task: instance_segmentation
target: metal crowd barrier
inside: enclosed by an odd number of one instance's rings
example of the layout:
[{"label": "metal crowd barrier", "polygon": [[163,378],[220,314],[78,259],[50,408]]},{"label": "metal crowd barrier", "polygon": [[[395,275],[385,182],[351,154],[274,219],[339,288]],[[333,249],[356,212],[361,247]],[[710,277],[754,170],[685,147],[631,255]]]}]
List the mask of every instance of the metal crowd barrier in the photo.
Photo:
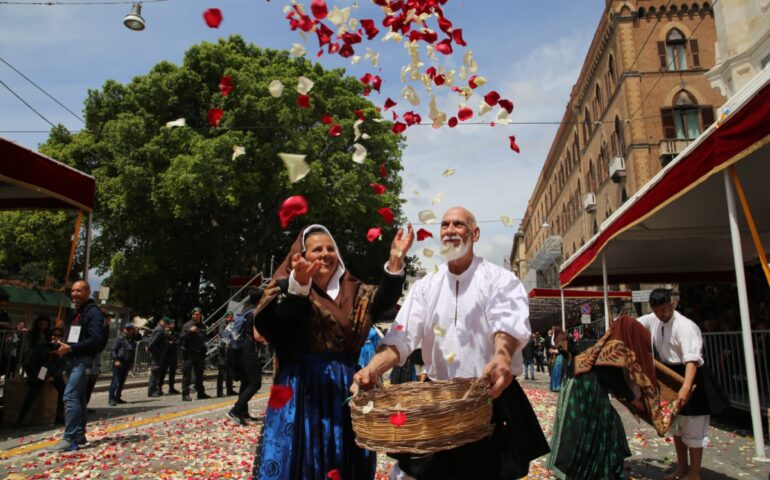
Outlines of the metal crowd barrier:
[{"label": "metal crowd barrier", "polygon": [[[749,395],[741,332],[723,332],[703,333],[704,347],[704,361],[714,374],[730,400],[733,407],[743,410],[749,411]],[[760,405],[764,413],[770,406],[770,330],[754,330],[751,335],[753,344],[759,392]]]}]

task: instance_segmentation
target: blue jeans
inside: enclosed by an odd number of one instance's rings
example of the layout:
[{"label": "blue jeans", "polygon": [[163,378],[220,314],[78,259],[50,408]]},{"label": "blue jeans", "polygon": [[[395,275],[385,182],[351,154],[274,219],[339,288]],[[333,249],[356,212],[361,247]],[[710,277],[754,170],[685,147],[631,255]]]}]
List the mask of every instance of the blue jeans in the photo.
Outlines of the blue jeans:
[{"label": "blue jeans", "polygon": [[80,356],[78,357],[72,357],[67,360],[65,372],[68,376],[68,380],[64,391],[63,398],[65,413],[65,421],[64,440],[74,442],[85,437],[88,375],[93,367],[94,358],[91,356]]},{"label": "blue jeans", "polygon": [[531,361],[525,361],[524,364],[524,370],[525,378],[529,378],[534,379],[535,373],[535,365],[534,360],[529,360]]},{"label": "blue jeans", "polygon": [[114,362],[113,360],[112,374],[112,378],[109,390],[109,401],[115,401],[120,400],[122,392],[129,370],[129,365],[125,362],[121,362],[119,367],[114,366]]}]

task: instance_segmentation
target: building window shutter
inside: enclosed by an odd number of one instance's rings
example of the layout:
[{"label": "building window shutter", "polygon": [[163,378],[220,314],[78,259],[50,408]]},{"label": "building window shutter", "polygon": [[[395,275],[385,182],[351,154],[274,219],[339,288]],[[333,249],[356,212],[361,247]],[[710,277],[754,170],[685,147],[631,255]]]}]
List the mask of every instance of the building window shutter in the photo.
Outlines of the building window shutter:
[{"label": "building window shutter", "polygon": [[665,43],[663,42],[657,42],[659,58],[660,58],[660,66],[661,70],[667,70],[667,65],[666,50]]},{"label": "building window shutter", "polygon": [[692,57],[693,65],[695,67],[700,67],[699,50],[698,43],[696,39],[692,39],[691,41],[690,39],[690,45]]},{"label": "building window shutter", "polygon": [[673,115],[673,109],[669,108],[665,108],[661,110],[662,112],[662,121],[664,133],[664,138],[669,139],[673,139],[677,138]]},{"label": "building window shutter", "polygon": [[713,110],[711,106],[705,106],[701,108],[702,131],[704,131],[710,127],[715,121],[714,114]]}]

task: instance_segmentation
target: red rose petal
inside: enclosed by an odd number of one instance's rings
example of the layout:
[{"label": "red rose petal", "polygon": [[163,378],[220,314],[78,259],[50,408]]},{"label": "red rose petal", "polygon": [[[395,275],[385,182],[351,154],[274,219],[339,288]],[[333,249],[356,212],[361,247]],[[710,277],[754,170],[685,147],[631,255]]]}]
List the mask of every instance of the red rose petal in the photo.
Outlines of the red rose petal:
[{"label": "red rose petal", "polygon": [[404,328],[403,325],[397,325],[396,328],[397,331],[403,331]]},{"label": "red rose petal", "polygon": [[500,99],[498,103],[502,108],[506,109],[509,114],[513,112],[512,111],[514,107],[513,102],[507,99]]},{"label": "red rose petal", "polygon": [[385,164],[384,163],[379,165],[379,174],[381,178],[386,178],[387,176],[387,169]]},{"label": "red rose petal", "polygon": [[341,127],[339,124],[334,124],[329,130],[329,135],[333,137],[338,137],[340,136],[342,132]]},{"label": "red rose petal", "polygon": [[355,54],[355,53],[354,49],[348,44],[346,43],[342,45],[342,46],[339,50],[339,55],[344,58],[348,58]]},{"label": "red rose petal", "polygon": [[286,405],[293,396],[293,390],[291,386],[276,385],[272,385],[270,395],[268,402],[268,407],[275,409],[279,409]]},{"label": "red rose petal", "polygon": [[425,229],[421,228],[416,232],[418,242],[419,241],[423,241],[427,238],[433,238],[433,234]]},{"label": "red rose petal", "polygon": [[424,30],[421,34],[422,40],[423,40],[428,43],[431,44],[435,43],[437,41],[438,37],[437,33],[432,31]]},{"label": "red rose petal", "polygon": [[319,42],[319,46],[323,46],[331,42],[332,36],[333,38],[334,33],[331,29],[321,22],[317,22],[316,32]]},{"label": "red rose petal", "polygon": [[371,85],[373,89],[377,91],[379,94],[381,88],[382,80],[380,76],[376,75],[372,77],[372,81]]},{"label": "red rose petal", "polygon": [[452,22],[442,16],[438,16],[438,24],[440,29],[446,33],[449,34],[452,27]]},{"label": "red rose petal", "polygon": [[436,75],[433,79],[434,83],[438,86],[440,86],[444,84],[446,80],[446,78],[444,74],[440,74],[442,75]]},{"label": "red rose petal", "polygon": [[454,128],[458,123],[458,121],[456,117],[451,117],[448,121],[448,125],[450,128]]},{"label": "red rose petal", "polygon": [[322,118],[322,123],[325,124],[332,124],[334,121],[332,117],[328,114],[324,114],[324,115]]},{"label": "red rose petal", "polygon": [[467,46],[467,44],[464,40],[462,36],[462,29],[455,29],[452,31],[452,35],[453,41],[459,45],[463,46]]},{"label": "red rose petal", "polygon": [[408,126],[413,126],[411,125],[419,124],[421,121],[421,115],[417,114],[412,111],[403,114],[403,118],[405,122]]},{"label": "red rose petal", "polygon": [[407,125],[401,122],[395,122],[391,129],[394,134],[399,134],[403,133],[406,129]]},{"label": "red rose petal", "polygon": [[392,100],[393,99],[387,98],[385,103],[384,106],[384,110],[386,111],[393,107],[397,105],[397,103]]},{"label": "red rose petal", "polygon": [[387,189],[384,185],[376,183],[370,183],[370,186],[376,195],[381,195],[385,193]]},{"label": "red rose petal", "polygon": [[394,219],[394,214],[390,208],[388,207],[383,207],[378,210],[378,211],[384,222],[389,225],[393,223]]},{"label": "red rose petal", "polygon": [[473,110],[469,107],[466,106],[461,108],[458,112],[458,116],[459,120],[464,122],[465,121],[473,117]]},{"label": "red rose petal", "polygon": [[510,144],[510,148],[517,153],[520,153],[520,149],[516,142],[515,136],[514,135],[510,135],[512,136],[509,136]]},{"label": "red rose petal", "polygon": [[208,121],[212,126],[217,127],[222,117],[224,112],[222,109],[215,108],[209,110],[208,115]]},{"label": "red rose petal", "polygon": [[433,66],[431,66],[431,67],[427,69],[425,73],[432,79],[436,76],[437,72],[436,68]]},{"label": "red rose petal", "polygon": [[328,53],[331,54],[335,54],[340,50],[340,46],[339,43],[330,43],[328,47]]},{"label": "red rose petal", "polygon": [[342,476],[338,469],[334,469],[330,470],[327,474],[327,478],[330,480],[342,480]]},{"label": "red rose petal", "polygon": [[208,27],[213,28],[218,28],[222,22],[223,18],[220,8],[211,8],[204,11],[203,16],[204,20]]},{"label": "red rose petal", "polygon": [[370,19],[361,19],[360,22],[361,25],[364,29],[366,33],[368,41],[371,40],[379,33],[379,29],[376,28],[374,20]]},{"label": "red rose petal", "polygon": [[310,96],[305,94],[303,95],[299,95],[297,99],[297,104],[300,108],[309,109],[310,107]]},{"label": "red rose petal", "polygon": [[469,86],[473,89],[477,88],[478,87],[475,82],[476,78],[478,78],[478,75],[474,75],[469,78]]},{"label": "red rose petal", "polygon": [[391,424],[392,424],[397,428],[403,426],[406,422],[407,418],[405,413],[403,412],[398,412],[398,413],[391,415],[389,420]]},{"label": "red rose petal", "polygon": [[228,96],[230,92],[234,89],[234,85],[230,76],[222,76],[220,80],[219,86],[220,93],[224,96]]},{"label": "red rose petal", "polygon": [[361,35],[357,33],[353,32],[347,32],[342,35],[342,39],[345,43],[350,45],[360,43],[362,40]]},{"label": "red rose petal", "polygon": [[437,51],[445,55],[449,55],[452,54],[453,50],[451,44],[451,40],[447,39],[445,39],[437,44],[435,48],[436,50]]},{"label": "red rose petal", "polygon": [[369,85],[372,79],[372,75],[369,73],[367,73],[360,77],[360,81],[366,85]]},{"label": "red rose petal", "polygon": [[379,227],[373,227],[368,230],[367,235],[367,239],[370,243],[378,239],[382,234],[382,229]]},{"label": "red rose petal", "polygon": [[[291,196],[285,200],[279,210],[279,218],[283,229],[286,229],[291,220],[298,216],[306,214],[308,211],[308,205],[306,199],[302,196]],[[271,393],[271,401],[272,399],[272,391]]]},{"label": "red rose petal", "polygon": [[490,106],[495,106],[498,102],[500,99],[500,94],[495,91],[491,91],[485,95],[484,99],[486,103]]},{"label": "red rose petal", "polygon": [[316,19],[320,20],[324,19],[328,15],[328,11],[326,3],[324,0],[312,0],[310,7],[311,11],[313,15]]},{"label": "red rose petal", "polygon": [[353,113],[358,116],[358,117],[361,121],[365,121],[365,117],[363,111],[364,110],[357,109],[359,110],[354,110]]}]

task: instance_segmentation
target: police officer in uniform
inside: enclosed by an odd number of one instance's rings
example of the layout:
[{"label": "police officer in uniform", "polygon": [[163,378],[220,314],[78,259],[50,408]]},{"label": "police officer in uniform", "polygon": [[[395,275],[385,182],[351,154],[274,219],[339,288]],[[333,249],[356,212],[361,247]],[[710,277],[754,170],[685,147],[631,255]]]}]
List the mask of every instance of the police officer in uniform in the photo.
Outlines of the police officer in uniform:
[{"label": "police officer in uniform", "polygon": [[202,321],[202,313],[201,308],[197,307],[192,310],[192,319],[183,325],[178,342],[182,348],[183,358],[182,375],[183,373],[182,386],[182,401],[191,401],[190,392],[190,385],[192,382],[193,371],[195,378],[195,387],[198,399],[207,399],[211,397],[205,393],[203,382],[206,351],[206,328]]},{"label": "police officer in uniform", "polygon": [[178,353],[179,337],[175,327],[175,320],[167,317],[168,328],[167,329],[167,338],[168,344],[164,360],[162,373],[158,387],[162,394],[162,387],[167,375],[169,384],[168,394],[179,394],[181,391],[174,389],[175,377],[178,365]]},{"label": "police officer in uniform", "polygon": [[165,364],[168,347],[168,335],[167,331],[169,318],[164,316],[158,322],[157,326],[153,329],[147,349],[150,355],[151,362],[150,367],[150,377],[148,389],[148,397],[160,397],[162,394],[161,386],[163,374],[165,369]]}]

